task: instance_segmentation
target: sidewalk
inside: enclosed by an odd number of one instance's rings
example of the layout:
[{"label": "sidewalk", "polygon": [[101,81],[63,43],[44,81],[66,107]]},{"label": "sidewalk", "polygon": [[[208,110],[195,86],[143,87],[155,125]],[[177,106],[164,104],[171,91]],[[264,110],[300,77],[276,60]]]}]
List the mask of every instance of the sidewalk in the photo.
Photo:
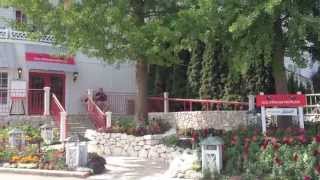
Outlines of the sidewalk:
[{"label": "sidewalk", "polygon": [[168,164],[167,164],[163,161],[159,161],[143,160],[138,158],[130,157],[108,157],[106,158],[107,162],[107,171],[105,174],[101,175],[93,176],[89,177],[90,180],[116,180],[114,179],[121,180],[172,180],[175,178],[171,178],[165,177],[164,173],[168,168]]},{"label": "sidewalk", "polygon": [[[168,168],[168,164],[162,161],[147,160],[143,160],[138,158],[130,157],[107,157],[106,159],[107,163],[106,167],[107,169],[106,173],[99,175],[91,176],[86,179],[89,180],[174,180],[174,178],[165,177],[164,173]],[[61,180],[81,180],[81,178],[57,177],[43,176],[31,175],[27,175],[7,173],[0,173],[0,179],[3,180]]]}]

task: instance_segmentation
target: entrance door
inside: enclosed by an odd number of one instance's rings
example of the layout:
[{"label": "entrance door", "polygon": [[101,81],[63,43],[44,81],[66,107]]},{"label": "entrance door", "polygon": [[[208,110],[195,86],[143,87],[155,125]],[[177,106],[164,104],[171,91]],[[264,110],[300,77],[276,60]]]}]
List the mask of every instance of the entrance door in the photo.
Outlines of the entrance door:
[{"label": "entrance door", "polygon": [[64,93],[65,95],[65,75],[63,74],[35,72],[30,72],[29,75],[29,92],[28,106],[29,114],[43,114],[44,110],[44,95],[43,88],[47,86],[48,87],[50,87],[50,92],[56,94],[56,95],[58,99],[64,107],[65,98]]}]

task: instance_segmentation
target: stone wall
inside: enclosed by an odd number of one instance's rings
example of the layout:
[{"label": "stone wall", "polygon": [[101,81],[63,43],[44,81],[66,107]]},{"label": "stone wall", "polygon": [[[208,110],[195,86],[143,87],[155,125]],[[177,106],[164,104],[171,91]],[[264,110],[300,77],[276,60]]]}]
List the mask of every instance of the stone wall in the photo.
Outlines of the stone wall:
[{"label": "stone wall", "polygon": [[84,136],[90,139],[88,152],[96,152],[102,155],[122,156],[139,157],[149,159],[171,160],[178,155],[183,153],[183,149],[176,147],[169,147],[161,143],[162,135],[147,135],[139,137],[134,136],[125,134],[117,133],[100,133],[94,130],[87,130]]},{"label": "stone wall", "polygon": [[182,112],[156,113],[149,113],[149,119],[160,119],[166,122],[168,122],[174,127],[181,129],[186,129],[190,128],[197,129],[204,129],[209,128],[229,130],[237,128],[240,126],[247,126],[247,111],[190,111],[186,112]]}]

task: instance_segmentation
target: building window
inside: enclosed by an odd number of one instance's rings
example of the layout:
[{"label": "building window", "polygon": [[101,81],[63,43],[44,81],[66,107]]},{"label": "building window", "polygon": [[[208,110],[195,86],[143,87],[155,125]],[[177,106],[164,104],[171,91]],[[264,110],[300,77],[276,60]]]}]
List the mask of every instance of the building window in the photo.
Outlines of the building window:
[{"label": "building window", "polygon": [[19,23],[25,23],[26,22],[26,18],[25,13],[24,15],[21,11],[17,10],[16,13],[16,22]]},{"label": "building window", "polygon": [[8,73],[6,72],[0,72],[0,104],[7,104],[8,98]]}]

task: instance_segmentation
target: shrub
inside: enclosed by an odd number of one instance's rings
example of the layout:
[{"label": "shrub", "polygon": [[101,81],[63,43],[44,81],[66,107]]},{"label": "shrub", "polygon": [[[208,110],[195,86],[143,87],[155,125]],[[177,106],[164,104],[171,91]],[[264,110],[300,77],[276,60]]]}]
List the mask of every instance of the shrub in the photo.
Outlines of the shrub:
[{"label": "shrub", "polygon": [[89,158],[87,166],[92,169],[94,174],[100,174],[104,172],[105,171],[105,167],[106,161],[103,157],[100,156],[96,153],[89,153]]},{"label": "shrub", "polygon": [[175,146],[177,145],[179,140],[178,139],[176,135],[172,135],[168,136],[162,139],[162,143],[165,144],[165,145],[170,147]]}]

